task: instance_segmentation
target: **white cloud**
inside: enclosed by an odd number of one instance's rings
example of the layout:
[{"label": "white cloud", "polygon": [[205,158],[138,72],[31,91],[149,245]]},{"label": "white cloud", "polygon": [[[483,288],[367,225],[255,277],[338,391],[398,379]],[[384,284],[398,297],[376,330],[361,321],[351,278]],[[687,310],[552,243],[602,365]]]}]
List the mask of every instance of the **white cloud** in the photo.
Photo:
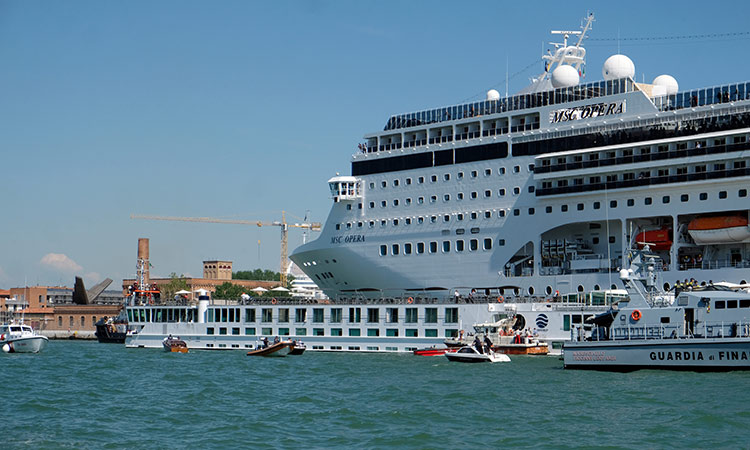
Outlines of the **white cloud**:
[{"label": "white cloud", "polygon": [[40,263],[43,265],[62,272],[71,273],[81,272],[83,269],[81,266],[64,254],[49,253],[42,257]]}]

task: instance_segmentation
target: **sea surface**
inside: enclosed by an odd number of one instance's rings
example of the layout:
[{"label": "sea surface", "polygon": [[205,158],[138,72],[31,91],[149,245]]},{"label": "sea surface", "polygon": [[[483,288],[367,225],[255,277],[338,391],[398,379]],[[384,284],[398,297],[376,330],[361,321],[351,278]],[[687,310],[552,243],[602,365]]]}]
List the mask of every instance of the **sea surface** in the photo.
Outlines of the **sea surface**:
[{"label": "sea surface", "polygon": [[0,354],[3,382],[0,391],[0,448],[150,449],[241,448],[596,448],[748,448],[750,444],[750,372],[707,373],[640,371],[626,374],[563,370],[558,357],[512,357],[512,363],[482,364],[449,363],[444,357],[420,357],[404,354],[306,353],[302,356],[279,358],[247,357],[243,351],[193,351],[187,354],[170,354],[151,349],[125,349],[123,345],[53,340],[42,354]]}]

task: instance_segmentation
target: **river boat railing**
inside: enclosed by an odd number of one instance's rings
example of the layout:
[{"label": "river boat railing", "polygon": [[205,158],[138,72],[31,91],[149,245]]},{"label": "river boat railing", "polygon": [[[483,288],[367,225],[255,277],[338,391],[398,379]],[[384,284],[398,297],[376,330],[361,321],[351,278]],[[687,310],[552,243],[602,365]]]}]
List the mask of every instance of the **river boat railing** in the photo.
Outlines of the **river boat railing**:
[{"label": "river boat railing", "polygon": [[[750,322],[728,322],[722,321],[712,322],[704,321],[693,328],[691,332],[684,332],[684,324],[666,325],[662,324],[637,326],[629,324],[623,327],[613,327],[609,330],[603,327],[595,328],[593,333],[585,340],[596,341],[618,341],[625,340],[629,341],[638,340],[714,338],[750,337]],[[575,331],[572,329],[573,339],[575,339]]]}]

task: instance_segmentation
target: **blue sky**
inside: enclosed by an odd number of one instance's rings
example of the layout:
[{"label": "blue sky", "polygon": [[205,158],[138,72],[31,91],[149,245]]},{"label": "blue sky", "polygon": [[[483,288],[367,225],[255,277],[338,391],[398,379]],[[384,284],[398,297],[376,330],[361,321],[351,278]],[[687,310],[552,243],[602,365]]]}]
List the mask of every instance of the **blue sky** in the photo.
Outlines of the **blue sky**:
[{"label": "blue sky", "polygon": [[[747,33],[750,8],[745,2],[642,2],[356,1],[0,1],[0,150],[2,218],[0,222],[0,289],[35,284],[73,285],[73,275],[84,275],[90,283],[109,276],[118,283],[134,273],[138,236],[151,238],[152,274],[165,276],[172,272],[200,276],[204,259],[229,259],[236,269],[279,269],[279,228],[130,220],[130,214],[221,217],[270,221],[279,219],[282,210],[301,219],[309,211],[312,220],[324,222],[330,207],[326,180],[337,172],[349,174],[349,159],[364,134],[382,129],[389,115],[480,99],[490,87],[505,92],[506,61],[511,94],[523,88],[542,68],[540,57],[554,29],[576,29],[589,10],[597,13],[588,49],[587,82],[600,79],[603,60],[619,50],[634,60],[638,82],[668,72],[678,80],[681,90],[750,79],[749,62],[743,56],[750,42],[748,35],[639,41],[631,38],[737,33]],[[301,243],[301,232],[290,231],[290,250]]]}]

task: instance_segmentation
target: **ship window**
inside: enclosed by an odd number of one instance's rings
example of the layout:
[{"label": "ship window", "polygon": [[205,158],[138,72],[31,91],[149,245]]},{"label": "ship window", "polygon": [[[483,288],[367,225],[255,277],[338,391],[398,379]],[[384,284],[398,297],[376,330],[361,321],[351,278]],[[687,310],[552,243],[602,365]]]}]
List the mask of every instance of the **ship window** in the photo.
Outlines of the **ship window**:
[{"label": "ship window", "polygon": [[593,237],[592,239],[592,243],[595,245],[599,243],[599,237]]},{"label": "ship window", "polygon": [[445,323],[458,323],[459,319],[459,315],[458,308],[456,307],[449,307],[445,308]]},{"label": "ship window", "polygon": [[476,191],[472,191],[470,195],[472,199],[476,199],[478,197],[478,193]]},{"label": "ship window", "polygon": [[425,317],[424,322],[427,323],[437,323],[438,319],[437,308],[429,307],[425,309]]},{"label": "ship window", "polygon": [[478,248],[478,240],[476,239],[471,239],[469,245],[469,250],[472,251],[476,251]]},{"label": "ship window", "polygon": [[462,213],[458,213],[457,216],[457,220],[459,221],[463,221],[464,217],[464,214]]},{"label": "ship window", "polygon": [[449,222],[450,220],[450,215],[447,214],[443,216],[444,223],[445,222]]},{"label": "ship window", "polygon": [[627,202],[627,206],[630,207],[634,206],[635,204],[635,200],[633,199],[628,199]]},{"label": "ship window", "polygon": [[485,238],[483,242],[484,247],[483,245],[484,250],[491,250],[492,248],[492,239],[490,238]]},{"label": "ship window", "polygon": [[464,250],[464,241],[462,240],[457,240],[456,242],[455,249],[456,247],[456,252],[463,252]]},{"label": "ship window", "polygon": [[548,213],[552,213],[552,206],[546,206],[545,208],[545,212]]},{"label": "ship window", "polygon": [[670,203],[670,196],[666,195],[667,196],[663,196],[662,201],[665,205],[666,204]]},{"label": "ship window", "polygon": [[398,199],[394,199],[393,202],[392,201],[394,207],[395,207],[399,205],[399,201]]},{"label": "ship window", "polygon": [[398,179],[394,179],[392,182],[392,183],[394,187],[398,187],[399,185],[399,181]]},{"label": "ship window", "polygon": [[720,191],[719,194],[719,199],[726,199],[727,197],[727,191]]},{"label": "ship window", "polygon": [[438,249],[438,246],[436,241],[433,241],[429,243],[429,252],[432,253],[437,253]]},{"label": "ship window", "polygon": [[430,222],[432,223],[436,223],[437,219],[437,216],[434,215],[430,217]]},{"label": "ship window", "polygon": [[341,226],[342,225],[337,223],[335,226],[336,231],[337,230],[340,230]]},{"label": "ship window", "polygon": [[528,187],[528,192],[530,193],[534,193],[535,191],[535,186],[532,185]]},{"label": "ship window", "polygon": [[600,209],[601,206],[599,201],[595,201],[593,204],[593,209],[597,210]]},{"label": "ship window", "polygon": [[520,214],[520,209],[513,209],[513,215],[515,216],[519,216]]},{"label": "ship window", "polygon": [[393,244],[392,247],[392,253],[395,257],[395,255],[399,255],[399,244]]},{"label": "ship window", "polygon": [[738,192],[738,197],[747,197],[747,189],[740,189]]},{"label": "ship window", "polygon": [[464,173],[462,172],[458,172],[457,174],[457,178],[459,179],[463,179],[464,175]]},{"label": "ship window", "polygon": [[650,197],[646,197],[644,200],[644,204],[647,205],[651,205],[652,203],[652,198]]},{"label": "ship window", "polygon": [[369,208],[371,208],[371,209],[375,207],[375,203],[371,201],[370,203],[369,201]]},{"label": "ship window", "polygon": [[534,215],[535,213],[535,208],[531,207],[528,210],[528,214],[530,215]]},{"label": "ship window", "polygon": [[432,174],[430,178],[431,182],[437,182],[437,175]]},{"label": "ship window", "polygon": [[408,225],[410,225],[412,223],[412,219],[410,218],[406,218],[405,220],[405,224]]},{"label": "ship window", "polygon": [[419,204],[423,204],[424,202],[424,197],[418,197],[418,199],[417,203]]},{"label": "ship window", "polygon": [[405,243],[404,246],[404,254],[408,255],[412,253],[412,244],[410,243]]},{"label": "ship window", "polygon": [[513,188],[513,194],[515,195],[519,195],[520,193],[520,187],[517,186]]},{"label": "ship window", "polygon": [[485,176],[490,176],[492,172],[492,170],[488,168],[487,170],[486,168],[484,172]]},{"label": "ship window", "polygon": [[750,308],[750,299],[743,299],[739,300],[739,307],[742,308]]},{"label": "ship window", "polygon": [[459,200],[463,200],[464,196],[465,195],[461,192],[457,193],[457,199]]},{"label": "ship window", "polygon": [[444,201],[446,202],[450,201],[450,194],[444,194]]},{"label": "ship window", "polygon": [[609,242],[610,244],[614,244],[616,241],[616,240],[615,236],[609,236]]},{"label": "ship window", "polygon": [[610,208],[617,208],[618,204],[617,200],[611,200],[610,203]]},{"label": "ship window", "polygon": [[352,225],[351,223],[347,223],[346,226],[347,229],[351,229]]},{"label": "ship window", "polygon": [[[504,210],[499,210],[498,212],[498,216],[502,218],[503,217],[505,217],[506,213],[506,211]],[[547,207],[550,208],[552,207]]]},{"label": "ship window", "polygon": [[387,255],[387,245],[381,245],[380,248],[380,256],[384,256]]},{"label": "ship window", "polygon": [[244,327],[245,335],[255,335],[255,328],[253,327],[249,328],[245,328]]},{"label": "ship window", "polygon": [[424,222],[424,218],[421,216],[420,215],[417,219],[417,223],[420,224],[422,224]]},{"label": "ship window", "polygon": [[435,203],[437,199],[437,196],[434,195],[430,197],[430,201],[431,203]]},{"label": "ship window", "polygon": [[405,181],[406,185],[411,185],[412,183],[412,179],[410,178],[406,178]]},{"label": "ship window", "polygon": [[506,192],[507,191],[503,188],[500,188],[498,192],[500,196],[505,196]]},{"label": "ship window", "polygon": [[387,187],[387,183],[384,179],[381,183],[381,188],[385,188]]},{"label": "ship window", "polygon": [[738,305],[737,304],[737,300],[727,300],[727,308],[734,308],[736,309]]},{"label": "ship window", "polygon": [[472,220],[476,220],[477,218],[477,214],[476,212],[472,212],[470,217],[471,217]]},{"label": "ship window", "polygon": [[687,194],[682,194],[680,198],[681,201],[684,202],[690,201],[689,200],[689,195]]},{"label": "ship window", "polygon": [[449,241],[443,241],[442,244],[442,249],[443,253],[449,253],[450,251],[451,246],[451,242]]},{"label": "ship window", "polygon": [[513,172],[515,173],[519,173],[520,171],[520,166],[517,165],[513,167]]},{"label": "ship window", "polygon": [[485,190],[484,193],[484,195],[486,198],[491,197],[491,190]]},{"label": "ship window", "polygon": [[411,205],[412,201],[413,200],[409,197],[405,199],[406,206],[407,205]]},{"label": "ship window", "polygon": [[579,203],[578,205],[577,203],[577,210],[579,211],[583,211],[584,209],[584,205],[583,203]]},{"label": "ship window", "polygon": [[393,219],[392,222],[393,226],[398,226],[399,224],[399,219]]},{"label": "ship window", "polygon": [[372,189],[376,188],[375,187],[375,183],[374,182],[370,182],[369,184],[369,188]]},{"label": "ship window", "polygon": [[351,204],[347,204],[346,207],[347,210],[351,210],[352,209],[352,205]]},{"label": "ship window", "polygon": [[381,208],[385,208],[387,205],[387,201],[383,200],[382,202],[381,200]]},{"label": "ship window", "polygon": [[423,254],[425,251],[425,245],[423,242],[419,242],[417,243],[416,252],[418,254]]},{"label": "ship window", "polygon": [[498,174],[500,175],[504,175],[506,172],[506,171],[505,167],[500,167],[498,170]]},{"label": "ship window", "polygon": [[384,219],[382,219],[381,222],[381,227],[385,227],[387,223],[388,222]]},{"label": "ship window", "polygon": [[715,308],[718,309],[725,309],[726,305],[725,301],[723,300],[717,300],[715,303]]},{"label": "ship window", "polygon": [[568,205],[564,204],[565,205],[561,205],[561,212],[567,212],[568,210]]},{"label": "ship window", "polygon": [[471,176],[472,178],[476,178],[478,175],[478,171],[474,170],[472,171],[471,172]]},{"label": "ship window", "polygon": [[498,241],[498,245],[501,246],[505,246],[505,239],[499,239]]},{"label": "ship window", "polygon": [[424,177],[420,176],[419,178],[418,176],[418,182],[419,184],[423,184],[425,180]]},{"label": "ship window", "polygon": [[450,181],[451,176],[450,175],[449,173],[445,173],[444,176],[444,181]]}]

